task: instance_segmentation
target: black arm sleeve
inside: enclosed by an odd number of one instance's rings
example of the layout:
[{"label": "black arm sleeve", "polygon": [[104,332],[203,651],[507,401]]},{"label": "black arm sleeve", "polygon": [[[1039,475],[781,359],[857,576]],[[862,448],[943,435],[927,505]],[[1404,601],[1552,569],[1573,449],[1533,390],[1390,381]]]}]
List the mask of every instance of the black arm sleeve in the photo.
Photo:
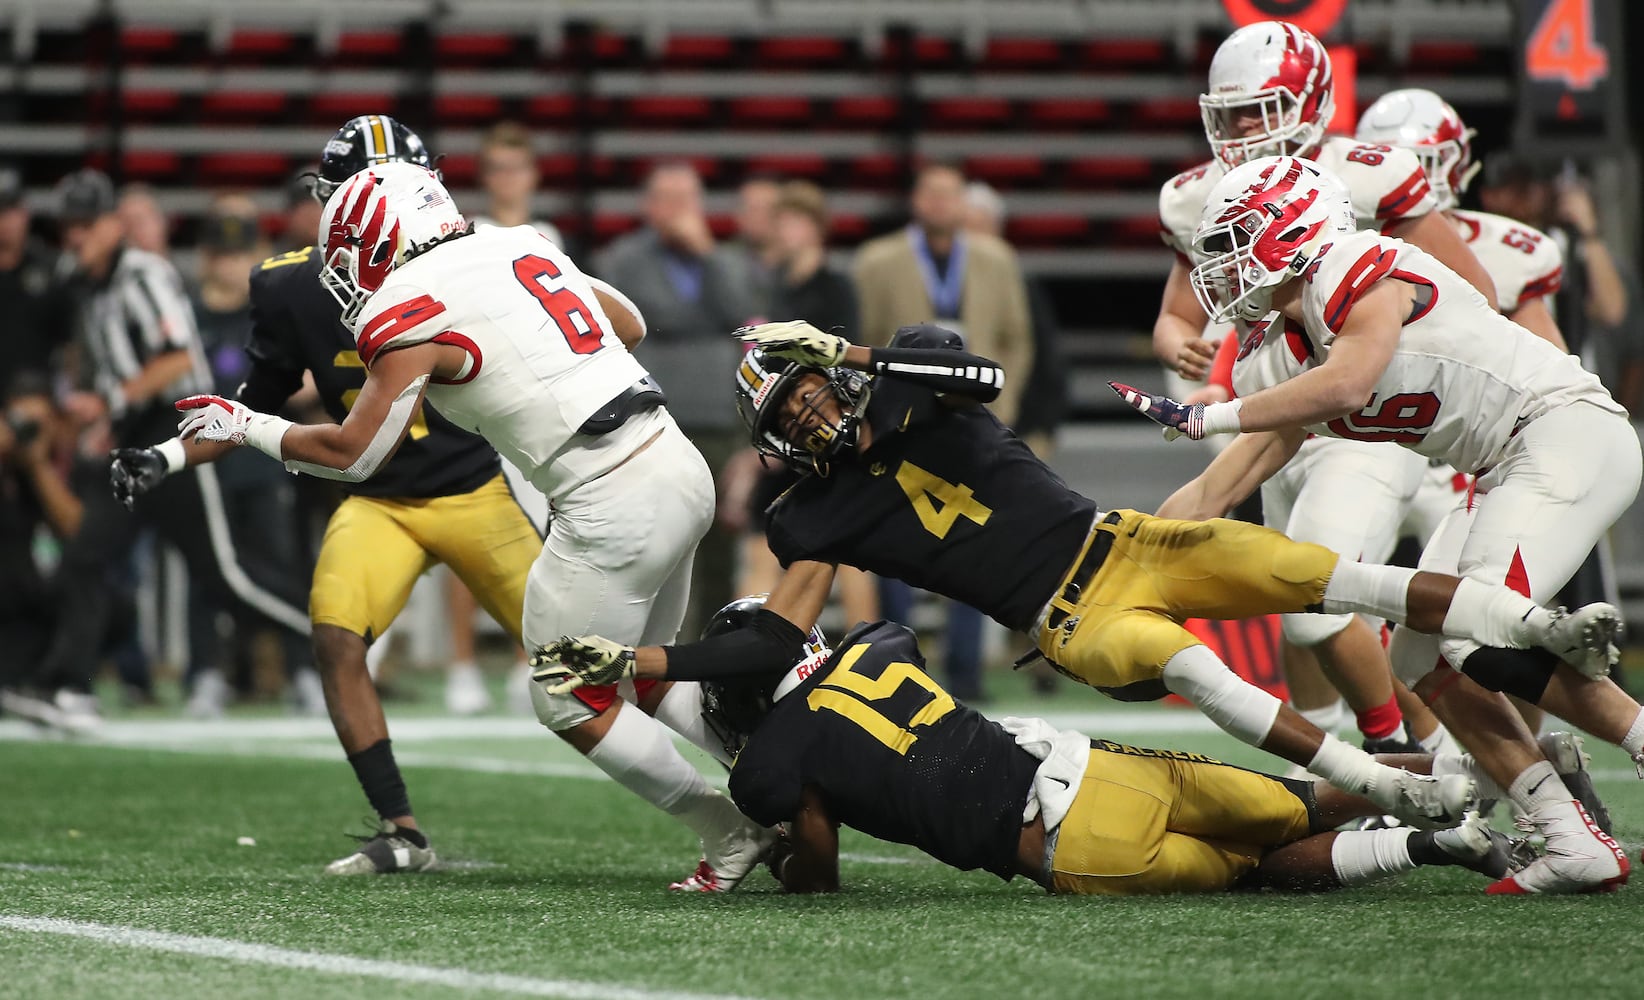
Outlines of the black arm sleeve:
[{"label": "black arm sleeve", "polygon": [[943,348],[871,348],[868,370],[871,374],[885,376],[914,384],[946,394],[962,396],[982,403],[990,402],[998,397],[1004,382],[1003,368],[995,362],[965,352]]},{"label": "black arm sleeve", "polygon": [[763,608],[755,613],[747,627],[688,644],[664,647],[668,660],[666,680],[698,681],[730,676],[786,672],[799,660],[803,651],[805,632],[779,615]]}]

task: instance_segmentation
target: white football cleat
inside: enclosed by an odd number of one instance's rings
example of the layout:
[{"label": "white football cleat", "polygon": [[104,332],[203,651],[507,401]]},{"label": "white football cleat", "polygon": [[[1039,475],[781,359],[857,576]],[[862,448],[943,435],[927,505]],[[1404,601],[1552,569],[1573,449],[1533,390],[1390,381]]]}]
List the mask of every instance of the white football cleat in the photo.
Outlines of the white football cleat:
[{"label": "white football cleat", "polygon": [[448,673],[444,697],[446,708],[449,713],[456,716],[473,716],[489,711],[492,706],[491,696],[485,685],[484,676],[476,665],[469,663],[451,667]]},{"label": "white football cleat", "polygon": [[691,875],[668,886],[671,891],[692,892],[731,892],[767,856],[776,839],[777,831],[746,822],[738,828],[719,840],[712,850],[701,859],[697,868]]},{"label": "white football cleat", "polygon": [[1571,800],[1566,808],[1563,803],[1554,814],[1532,818],[1532,824],[1546,836],[1545,854],[1523,868],[1491,884],[1485,891],[1492,895],[1563,894],[1613,892],[1628,881],[1631,865],[1623,849],[1610,837],[1599,829],[1578,801]]},{"label": "white football cleat", "polygon": [[1553,621],[1541,644],[1586,677],[1597,679],[1608,675],[1612,666],[1619,661],[1619,650],[1616,643],[1623,629],[1623,621],[1619,612],[1613,605],[1599,602],[1586,605],[1573,611],[1558,608],[1552,609]]},{"label": "white football cleat", "polygon": [[1584,750],[1584,741],[1581,736],[1570,732],[1561,731],[1546,734],[1538,738],[1537,743],[1546,758],[1553,764],[1555,771],[1570,793],[1577,799],[1598,828],[1606,834],[1612,833],[1613,827],[1608,808],[1596,792],[1588,768],[1590,757]]},{"label": "white football cleat", "polygon": [[356,851],[327,865],[323,872],[328,875],[363,875],[426,871],[436,864],[437,858],[430,844],[419,846],[404,836],[397,825],[387,820],[381,820],[376,823],[374,835],[356,837],[361,843]]},{"label": "white football cleat", "polygon": [[1364,795],[1376,805],[1405,824],[1421,830],[1436,830],[1452,828],[1463,822],[1467,814],[1476,809],[1478,802],[1476,784],[1471,778],[1454,774],[1435,777],[1388,767],[1381,770]]}]

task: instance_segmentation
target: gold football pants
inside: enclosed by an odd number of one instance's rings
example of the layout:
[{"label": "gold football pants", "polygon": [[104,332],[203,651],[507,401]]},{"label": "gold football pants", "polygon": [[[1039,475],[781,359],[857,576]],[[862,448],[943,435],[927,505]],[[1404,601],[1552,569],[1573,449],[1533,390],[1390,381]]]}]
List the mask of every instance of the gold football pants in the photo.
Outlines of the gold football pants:
[{"label": "gold football pants", "polygon": [[[1294,541],[1275,530],[1233,520],[1186,521],[1162,519],[1130,510],[1114,511],[1096,524],[1051,601],[1051,611],[1038,635],[1038,648],[1059,670],[1120,700],[1151,700],[1167,693],[1160,679],[1164,666],[1177,652],[1201,642],[1181,625],[1188,618],[1240,619],[1273,613],[1302,612],[1319,603],[1339,555],[1319,545]],[[1079,568],[1094,547],[1108,549],[1093,577],[1081,587],[1073,585]]]},{"label": "gold football pants", "polygon": [[1099,739],[1093,742],[1089,764],[1070,810],[1058,828],[1051,863],[1051,889],[1056,893],[1119,895],[1224,891],[1257,866],[1265,852],[1311,834],[1307,803],[1282,780],[1181,751],[1141,749]]},{"label": "gold football pants", "polygon": [[403,608],[418,577],[436,563],[444,562],[470,589],[479,603],[518,643],[528,571],[542,548],[542,540],[500,474],[469,493],[426,499],[397,499],[351,496],[338,507],[329,521],[317,562],[310,597],[310,617],[313,623],[334,625],[371,640],[383,633]]}]

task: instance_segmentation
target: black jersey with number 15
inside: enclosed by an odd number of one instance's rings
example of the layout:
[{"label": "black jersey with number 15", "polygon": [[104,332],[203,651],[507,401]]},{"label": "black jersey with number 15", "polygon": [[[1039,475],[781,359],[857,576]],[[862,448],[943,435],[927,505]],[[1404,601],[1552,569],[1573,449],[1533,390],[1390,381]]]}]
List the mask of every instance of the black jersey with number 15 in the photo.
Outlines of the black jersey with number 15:
[{"label": "black jersey with number 15", "polygon": [[963,870],[982,868],[1009,881],[1015,872],[1023,810],[1039,762],[997,724],[957,702],[922,670],[924,661],[910,632],[897,624],[882,622],[859,628],[845,639],[831,660],[778,703],[747,742],[730,773],[729,790],[738,808],[757,822],[768,826],[795,819],[805,785],[817,788],[832,819],[879,839],[915,846],[940,861]]},{"label": "black jersey with number 15", "polygon": [[[959,600],[1015,629],[1028,630],[1077,555],[1094,519],[1095,503],[1073,491],[982,405],[948,406],[933,390],[879,375],[864,415],[872,435],[868,449],[838,457],[826,476],[809,475],[771,506],[767,529],[769,545],[784,566],[802,560],[847,564]],[[895,346],[925,347],[925,342],[898,342]]]},{"label": "black jersey with number 15", "polygon": [[[340,321],[341,308],[319,281],[320,258],[311,246],[267,259],[253,269],[251,277],[252,335],[246,350],[261,373],[276,377],[285,394],[275,406],[300,388],[304,370],[311,372],[324,409],[336,421],[342,423],[364,384],[366,373],[351,333]],[[471,492],[501,472],[496,451],[482,438],[455,426],[424,403],[396,454],[369,479],[361,483],[338,483],[345,492],[367,496],[398,498],[433,498]]]}]

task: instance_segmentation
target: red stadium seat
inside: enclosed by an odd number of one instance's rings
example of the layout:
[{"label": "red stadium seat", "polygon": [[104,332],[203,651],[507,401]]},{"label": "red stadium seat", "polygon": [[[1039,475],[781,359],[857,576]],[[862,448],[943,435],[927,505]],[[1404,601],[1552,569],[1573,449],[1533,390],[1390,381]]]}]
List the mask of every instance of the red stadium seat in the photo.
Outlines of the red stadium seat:
[{"label": "red stadium seat", "polygon": [[1083,69],[1108,71],[1126,68],[1162,68],[1170,59],[1168,46],[1164,41],[1152,39],[1106,39],[1087,42],[1081,48],[1079,54]]},{"label": "red stadium seat", "polygon": [[447,187],[456,188],[472,186],[477,183],[478,173],[478,156],[474,154],[459,153],[441,155],[437,162],[437,167],[441,174]]},{"label": "red stadium seat", "polygon": [[1110,228],[1110,238],[1122,245],[1144,247],[1155,247],[1160,245],[1160,222],[1157,216],[1151,214],[1144,216],[1137,216],[1115,222]]},{"label": "red stadium seat", "polygon": [[854,243],[859,242],[867,237],[869,230],[868,219],[857,215],[831,215],[829,219],[829,239],[842,243]]},{"label": "red stadium seat", "polygon": [[994,38],[988,40],[982,60],[983,67],[994,69],[1048,69],[1058,67],[1064,60],[1064,48],[1061,42],[1051,39],[1009,38]]},{"label": "red stadium seat", "polygon": [[501,117],[503,105],[501,99],[492,94],[478,93],[438,94],[433,101],[435,117],[443,121],[475,122],[490,123]]},{"label": "red stadium seat", "polygon": [[[125,151],[121,157],[121,167],[124,177],[129,180],[174,180],[182,168],[180,155],[169,151],[155,150]],[[106,168],[106,163],[100,166]]]},{"label": "red stadium seat", "polygon": [[848,167],[853,187],[884,189],[891,187],[900,187],[905,181],[902,159],[894,154],[876,153],[857,157],[851,160]]},{"label": "red stadium seat", "polygon": [[759,62],[778,67],[831,65],[846,62],[850,54],[850,46],[843,38],[825,37],[777,37],[762,39],[756,44],[755,57]]},{"label": "red stadium seat", "polygon": [[379,59],[397,56],[402,50],[403,40],[400,32],[388,30],[343,32],[338,38],[336,55],[341,59]]},{"label": "red stadium seat", "polygon": [[537,163],[540,185],[556,185],[568,183],[575,179],[578,167],[578,157],[567,154],[554,154],[539,157]]},{"label": "red stadium seat", "polygon": [[964,163],[967,176],[999,186],[1008,187],[1030,184],[1043,178],[1045,171],[1044,161],[1035,155],[1014,156],[981,156],[968,158]]},{"label": "red stadium seat", "polygon": [[577,99],[571,94],[544,94],[532,97],[526,101],[523,111],[527,122],[534,125],[558,125],[571,122],[575,117],[577,109]]},{"label": "red stadium seat", "polygon": [[515,36],[503,33],[463,33],[440,35],[435,40],[435,56],[441,64],[493,64],[506,60],[514,54],[517,48],[517,40]]},{"label": "red stadium seat", "polygon": [[1111,121],[1112,110],[1108,102],[1096,99],[1072,98],[1052,98],[1031,102],[1026,109],[1026,118],[1033,127],[1045,129],[1083,129],[1103,127]]},{"label": "red stadium seat", "polygon": [[309,103],[309,115],[318,122],[338,124],[353,117],[364,114],[394,114],[397,102],[393,95],[365,93],[334,92],[314,94]]},{"label": "red stadium seat", "polygon": [[639,227],[641,221],[632,215],[602,214],[594,217],[592,225],[592,239],[597,244],[609,241]]},{"label": "red stadium seat", "polygon": [[1155,176],[1153,162],[1146,159],[1130,157],[1088,157],[1069,161],[1064,168],[1064,181],[1071,185],[1084,188],[1106,188],[1151,182]]},{"label": "red stadium seat", "polygon": [[1035,246],[1050,246],[1082,243],[1089,239],[1089,223],[1084,217],[1070,215],[1046,215],[1042,216],[1016,216],[1008,219],[1006,229],[1007,239],[1016,244]]},{"label": "red stadium seat", "polygon": [[881,128],[891,125],[898,117],[900,106],[896,99],[888,96],[863,96],[859,97],[843,97],[832,102],[831,113],[834,120],[840,126],[862,128]]},{"label": "red stadium seat", "polygon": [[668,37],[659,60],[666,65],[683,66],[722,65],[731,62],[736,46],[731,38],[723,36],[709,36],[676,35]]},{"label": "red stadium seat", "polygon": [[136,91],[128,90],[121,95],[123,112],[130,118],[142,120],[150,120],[170,117],[178,113],[182,104],[181,95],[172,91]]},{"label": "red stadium seat", "polygon": [[199,158],[198,167],[201,182],[208,184],[239,185],[262,184],[284,180],[292,168],[291,162],[281,153],[246,152],[204,154]]},{"label": "red stadium seat", "polygon": [[209,93],[201,101],[202,116],[217,121],[252,121],[268,119],[281,115],[286,108],[286,95],[280,92],[230,92]]},{"label": "red stadium seat", "polygon": [[745,161],[744,170],[749,175],[772,175],[785,178],[803,178],[813,180],[820,180],[827,171],[827,160],[821,155],[798,153],[776,153],[752,157]]},{"label": "red stadium seat", "polygon": [[229,58],[252,59],[278,57],[292,54],[297,47],[297,39],[292,33],[278,30],[258,29],[238,29],[231,34],[224,53]]},{"label": "red stadium seat", "polygon": [[685,127],[701,124],[712,115],[712,104],[709,99],[697,96],[683,95],[654,95],[633,98],[627,101],[621,116],[630,124],[648,126]]},{"label": "red stadium seat", "polygon": [[1145,100],[1136,105],[1134,112],[1135,123],[1140,127],[1168,129],[1189,129],[1202,125],[1202,119],[1197,96],[1154,98]]},{"label": "red stadium seat", "polygon": [[813,125],[813,114],[810,100],[802,97],[746,97],[732,100],[728,106],[731,120],[737,124],[753,127],[768,127],[785,126],[804,128]]},{"label": "red stadium seat", "polygon": [[980,96],[939,99],[931,102],[926,109],[927,120],[935,128],[980,128],[1004,125],[1011,120],[1012,114],[1010,102],[1001,98]]},{"label": "red stadium seat", "polygon": [[120,35],[120,44],[125,54],[137,56],[163,54],[172,52],[178,49],[181,40],[179,32],[166,28],[147,26],[127,26],[122,29]]}]

